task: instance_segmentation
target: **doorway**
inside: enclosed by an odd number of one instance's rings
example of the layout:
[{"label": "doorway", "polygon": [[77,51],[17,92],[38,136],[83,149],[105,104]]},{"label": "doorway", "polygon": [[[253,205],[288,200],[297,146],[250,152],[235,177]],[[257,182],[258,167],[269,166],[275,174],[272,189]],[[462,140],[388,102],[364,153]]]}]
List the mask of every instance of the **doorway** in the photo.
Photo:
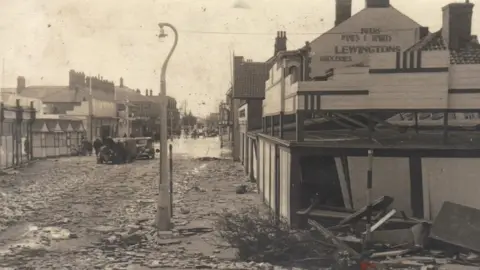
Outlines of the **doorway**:
[{"label": "doorway", "polygon": [[306,207],[310,206],[312,198],[316,196],[320,199],[319,204],[322,205],[336,207],[345,207],[340,183],[334,157],[324,156],[310,156],[306,157],[302,157],[300,161],[301,162],[302,182],[301,186],[302,188],[302,201],[301,203],[302,207]]},{"label": "doorway", "polygon": [[100,128],[100,134],[101,138],[105,138],[110,137],[111,133],[111,129],[110,126],[108,126],[102,125]]}]

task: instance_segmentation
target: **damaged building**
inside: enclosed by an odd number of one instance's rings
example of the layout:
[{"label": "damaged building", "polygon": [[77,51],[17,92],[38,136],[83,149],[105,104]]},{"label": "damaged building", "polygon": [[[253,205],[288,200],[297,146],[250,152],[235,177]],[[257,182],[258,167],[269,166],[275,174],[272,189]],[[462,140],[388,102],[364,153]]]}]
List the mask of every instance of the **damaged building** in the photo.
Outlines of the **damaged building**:
[{"label": "damaged building", "polygon": [[[338,0],[335,27],[298,50],[285,50],[277,52],[268,62],[271,66],[265,88],[262,131],[248,131],[247,142],[240,145],[248,148],[241,157],[251,177],[256,179],[266,204],[279,216],[293,225],[300,225],[304,219],[302,210],[311,206],[311,197],[319,197],[321,207],[307,212],[312,216],[342,219],[349,213],[330,209],[358,209],[365,206],[369,160],[366,153],[373,150],[372,179],[372,197],[389,196],[395,199],[391,206],[409,216],[429,220],[434,219],[445,201],[480,208],[475,192],[477,169],[479,162],[479,139],[473,128],[463,128],[452,119],[468,119],[472,115],[478,116],[476,99],[480,98],[478,73],[480,69],[480,47],[471,32],[473,8],[472,3],[454,3],[443,7],[443,28],[433,33],[393,7],[388,0],[367,1],[364,9],[351,17],[351,1]],[[424,128],[422,115],[428,115],[439,124]],[[408,125],[398,123],[395,119],[411,119]]]}]

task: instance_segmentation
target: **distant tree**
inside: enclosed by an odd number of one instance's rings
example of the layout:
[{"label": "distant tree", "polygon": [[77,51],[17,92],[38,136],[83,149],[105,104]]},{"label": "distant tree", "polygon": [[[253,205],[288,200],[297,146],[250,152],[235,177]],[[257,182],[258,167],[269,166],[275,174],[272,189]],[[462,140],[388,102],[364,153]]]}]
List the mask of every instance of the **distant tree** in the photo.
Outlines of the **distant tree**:
[{"label": "distant tree", "polygon": [[187,115],[183,116],[182,120],[182,124],[187,126],[191,126],[196,125],[197,121],[197,117],[195,117],[190,111]]}]

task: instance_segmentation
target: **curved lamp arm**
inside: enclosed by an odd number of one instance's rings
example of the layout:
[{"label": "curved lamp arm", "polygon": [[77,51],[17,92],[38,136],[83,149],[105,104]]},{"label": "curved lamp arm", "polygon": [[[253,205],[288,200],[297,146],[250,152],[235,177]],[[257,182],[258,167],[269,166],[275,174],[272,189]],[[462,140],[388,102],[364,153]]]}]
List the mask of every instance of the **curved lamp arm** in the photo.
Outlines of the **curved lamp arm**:
[{"label": "curved lamp arm", "polygon": [[[174,42],[172,47],[163,64],[161,72],[161,84],[165,86],[166,80],[166,70],[170,59],[176,48],[178,41],[178,34],[177,30],[172,24],[168,23],[158,23],[159,27],[163,30],[163,27],[167,27],[171,29],[174,33]],[[164,34],[160,34],[159,37],[161,38],[167,36]],[[162,87],[161,91],[164,91],[165,87]],[[162,95],[167,93],[161,93]]]}]

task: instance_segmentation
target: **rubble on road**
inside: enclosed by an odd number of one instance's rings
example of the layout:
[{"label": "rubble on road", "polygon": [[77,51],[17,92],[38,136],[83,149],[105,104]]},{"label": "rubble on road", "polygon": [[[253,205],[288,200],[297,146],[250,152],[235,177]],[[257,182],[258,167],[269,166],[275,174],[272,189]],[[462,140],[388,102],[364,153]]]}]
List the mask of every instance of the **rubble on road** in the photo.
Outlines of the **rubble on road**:
[{"label": "rubble on road", "polygon": [[[322,220],[328,224],[332,221],[327,215],[322,216],[319,210],[314,210],[318,202],[313,202],[310,207],[296,213],[307,217],[309,225],[321,234],[327,241],[326,245],[332,245],[345,256],[337,256],[337,263],[343,265],[347,259],[349,265],[353,264],[362,269],[451,269],[480,269],[480,235],[476,229],[480,224],[480,210],[445,201],[434,222],[406,217],[404,213],[399,214],[397,210],[389,208],[393,201],[392,197],[385,196],[376,200],[372,206],[372,225],[367,238],[365,218],[370,214],[366,207],[349,214],[345,208],[344,216],[335,226],[325,227],[313,219]],[[368,264],[373,268],[362,268]],[[322,208],[330,208],[325,206],[318,206]]]},{"label": "rubble on road", "polygon": [[[170,233],[158,235],[153,225],[156,209],[155,199],[157,190],[155,186],[158,175],[158,162],[153,161],[117,166],[97,166],[94,159],[89,157],[76,157],[38,162],[34,168],[21,169],[17,175],[2,176],[0,196],[0,242],[5,234],[4,229],[10,229],[22,223],[36,224],[32,231],[24,235],[25,230],[17,237],[8,240],[6,255],[0,255],[0,267],[47,269],[137,269],[155,268],[196,269],[274,269],[272,265],[264,263],[240,262],[234,258],[234,251],[217,248],[212,222],[223,208],[233,210],[249,205],[261,205],[254,183],[249,183],[241,166],[228,160],[206,161],[191,159],[174,160],[173,189],[174,214],[172,220],[175,226]],[[248,192],[240,196],[234,193],[238,184],[246,184]]]},{"label": "rubble on road", "polygon": [[198,157],[200,158],[196,158],[196,160],[201,161],[216,161],[221,160],[220,158],[212,157]]}]

